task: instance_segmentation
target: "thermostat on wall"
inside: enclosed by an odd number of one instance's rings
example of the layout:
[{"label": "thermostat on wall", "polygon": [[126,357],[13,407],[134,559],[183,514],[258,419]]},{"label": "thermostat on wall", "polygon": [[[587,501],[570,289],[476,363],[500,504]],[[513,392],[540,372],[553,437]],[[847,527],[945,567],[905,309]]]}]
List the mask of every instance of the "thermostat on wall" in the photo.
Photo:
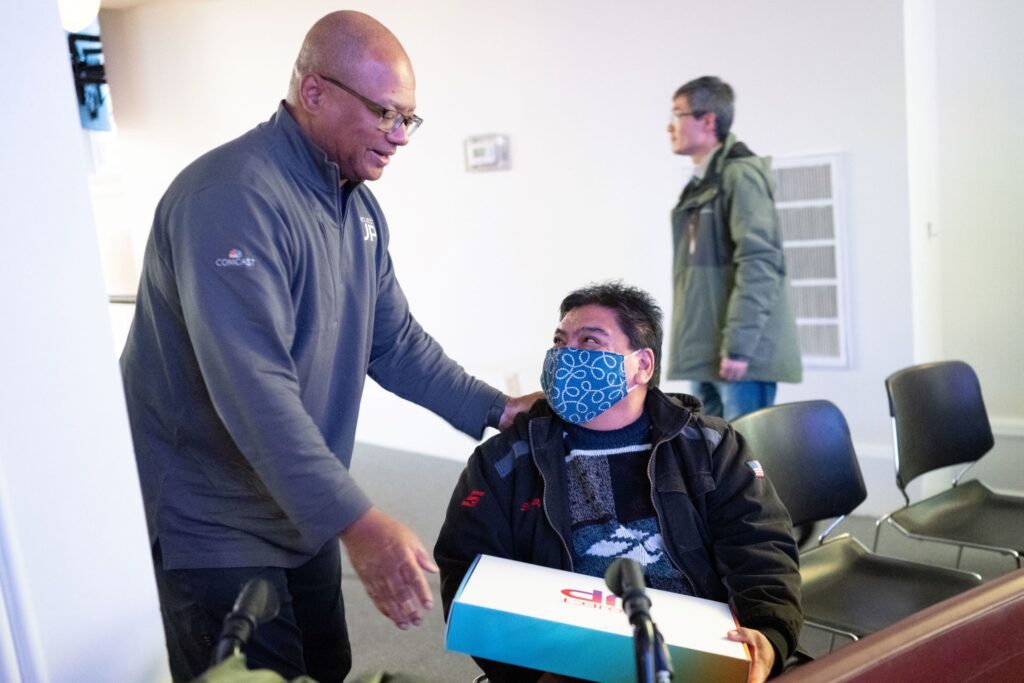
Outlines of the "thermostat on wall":
[{"label": "thermostat on wall", "polygon": [[500,134],[487,134],[468,137],[465,142],[466,171],[499,170],[510,169],[508,136]]}]

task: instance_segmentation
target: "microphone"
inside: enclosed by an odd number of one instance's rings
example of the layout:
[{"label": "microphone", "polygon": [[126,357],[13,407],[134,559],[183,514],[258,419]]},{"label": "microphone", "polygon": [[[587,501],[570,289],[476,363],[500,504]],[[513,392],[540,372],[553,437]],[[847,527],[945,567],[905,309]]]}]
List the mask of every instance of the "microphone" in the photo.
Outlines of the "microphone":
[{"label": "microphone", "polygon": [[223,627],[210,665],[215,665],[230,656],[236,649],[240,649],[251,637],[257,626],[276,618],[281,608],[277,592],[273,584],[262,578],[252,578],[244,585],[235,602],[231,611],[225,618]]},{"label": "microphone", "polygon": [[651,603],[645,592],[645,582],[642,568],[636,561],[626,558],[618,558],[611,563],[605,574],[605,581],[609,589],[623,600],[623,608],[631,623],[634,623],[634,616],[650,618],[649,611]]}]

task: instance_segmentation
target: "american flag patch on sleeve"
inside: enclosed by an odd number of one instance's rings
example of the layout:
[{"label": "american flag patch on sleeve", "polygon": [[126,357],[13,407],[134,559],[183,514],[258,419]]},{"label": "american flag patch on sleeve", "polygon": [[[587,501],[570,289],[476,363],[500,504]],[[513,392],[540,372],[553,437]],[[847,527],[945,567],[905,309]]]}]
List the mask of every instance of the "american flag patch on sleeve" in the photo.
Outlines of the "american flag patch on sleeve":
[{"label": "american flag patch on sleeve", "polygon": [[751,460],[746,462],[746,463],[752,470],[756,478],[764,478],[764,471],[759,461],[755,460]]}]

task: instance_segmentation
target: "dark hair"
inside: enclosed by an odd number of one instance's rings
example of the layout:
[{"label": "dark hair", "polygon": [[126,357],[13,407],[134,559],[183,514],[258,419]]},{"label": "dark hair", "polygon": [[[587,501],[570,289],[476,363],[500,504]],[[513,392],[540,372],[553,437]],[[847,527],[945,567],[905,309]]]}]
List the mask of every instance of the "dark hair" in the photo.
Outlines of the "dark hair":
[{"label": "dark hair", "polygon": [[716,135],[719,141],[723,141],[730,131],[734,116],[734,93],[730,85],[714,76],[704,76],[690,81],[679,87],[675,93],[674,98],[685,96],[691,109],[696,116],[702,116],[709,112],[716,113]]},{"label": "dark hair", "polygon": [[663,334],[662,327],[662,311],[651,295],[642,289],[625,284],[620,281],[610,281],[601,283],[595,283],[576,290],[567,295],[560,304],[560,317],[564,317],[570,310],[589,305],[598,305],[614,311],[621,329],[628,339],[633,349],[651,348],[654,355],[654,367],[649,386],[657,386],[660,378],[661,352]]}]

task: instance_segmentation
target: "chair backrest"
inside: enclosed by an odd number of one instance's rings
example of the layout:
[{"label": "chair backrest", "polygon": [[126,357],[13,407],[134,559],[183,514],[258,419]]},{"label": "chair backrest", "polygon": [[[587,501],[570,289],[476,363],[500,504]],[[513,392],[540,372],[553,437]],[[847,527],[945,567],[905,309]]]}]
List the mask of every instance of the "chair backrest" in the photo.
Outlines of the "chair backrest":
[{"label": "chair backrest", "polygon": [[848,514],[866,498],[866,490],[845,419],[839,409],[830,401],[818,400],[772,406],[742,416],[731,423],[746,441],[754,457],[761,462],[764,470],[790,514],[794,526],[833,518]]},{"label": "chair backrest", "polygon": [[944,467],[978,460],[993,447],[994,439],[976,375],[969,365],[961,361],[946,361],[915,366],[892,373],[885,381],[894,428],[894,435],[897,458],[897,483],[902,491],[919,475]]}]

